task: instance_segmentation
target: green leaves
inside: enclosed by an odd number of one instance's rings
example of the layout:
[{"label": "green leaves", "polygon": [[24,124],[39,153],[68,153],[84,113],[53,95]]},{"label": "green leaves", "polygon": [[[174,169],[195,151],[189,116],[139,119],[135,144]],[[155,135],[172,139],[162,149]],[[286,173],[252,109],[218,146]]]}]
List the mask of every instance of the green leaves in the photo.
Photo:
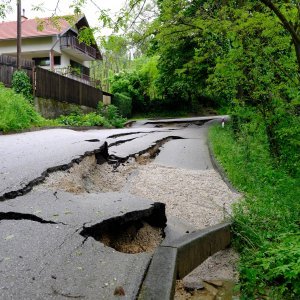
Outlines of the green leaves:
[{"label": "green leaves", "polygon": [[33,126],[41,126],[45,121],[34,109],[28,101],[24,97],[22,94],[17,94],[11,89],[6,88],[2,85],[0,85],[0,131],[8,132],[9,131],[14,131],[32,127]]},{"label": "green leaves", "polygon": [[27,75],[25,71],[15,71],[12,78],[12,86],[15,92],[18,93],[22,94],[28,101],[32,101],[33,99],[32,91],[32,87],[29,76]]},{"label": "green leaves", "polygon": [[61,124],[69,126],[101,126],[109,128],[111,127],[115,127],[119,128],[123,127],[123,126],[127,119],[122,118],[119,114],[118,109],[113,105],[104,106],[99,104],[99,108],[98,108],[97,112],[94,112],[86,114],[81,113],[81,111],[76,111],[66,116],[61,116],[56,120],[58,124]]},{"label": "green leaves", "polygon": [[299,201],[300,191],[297,185],[300,177],[294,178],[286,174],[285,169],[275,167],[269,154],[266,134],[260,117],[254,118],[254,110],[251,114],[245,106],[243,112],[239,107],[238,115],[246,119],[251,118],[251,122],[243,125],[238,140],[234,135],[230,126],[223,128],[215,127],[210,130],[210,139],[213,145],[214,153],[221,162],[231,181],[246,197],[234,207],[234,223],[233,230],[235,235],[234,244],[241,253],[240,270],[240,280],[243,299],[254,299],[267,296],[271,299],[294,299],[299,294],[300,272],[299,264],[300,260],[300,237],[299,233],[300,205]]}]

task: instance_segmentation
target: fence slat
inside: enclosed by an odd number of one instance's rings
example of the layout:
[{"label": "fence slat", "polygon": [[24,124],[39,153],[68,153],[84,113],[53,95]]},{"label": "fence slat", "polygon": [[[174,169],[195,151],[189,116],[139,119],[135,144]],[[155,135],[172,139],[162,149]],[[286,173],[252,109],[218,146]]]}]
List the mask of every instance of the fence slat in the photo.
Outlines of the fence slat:
[{"label": "fence slat", "polygon": [[38,97],[52,99],[60,101],[82,105],[94,108],[97,108],[98,102],[103,100],[103,95],[102,91],[91,86],[85,84],[50,71],[45,69],[40,68],[36,67],[36,88],[35,95]]},{"label": "fence slat", "polygon": [[[75,80],[39,67],[35,67],[34,61],[22,59],[21,64],[22,70],[24,70],[33,82],[33,78],[35,75],[35,88],[34,95],[38,97],[55,100],[63,102],[73,103],[78,105],[82,105],[93,108],[97,108],[98,102],[103,100],[103,93],[101,90]],[[11,87],[13,73],[17,70],[16,63],[16,58],[6,55],[0,55],[0,82],[3,82],[6,87]]]}]

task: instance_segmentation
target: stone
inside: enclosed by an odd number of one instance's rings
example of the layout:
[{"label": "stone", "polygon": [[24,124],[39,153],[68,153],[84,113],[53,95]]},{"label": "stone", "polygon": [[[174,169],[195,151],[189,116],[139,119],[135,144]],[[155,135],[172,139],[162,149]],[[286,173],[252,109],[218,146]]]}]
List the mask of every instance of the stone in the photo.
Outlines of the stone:
[{"label": "stone", "polygon": [[217,289],[211,285],[206,282],[203,282],[204,288],[208,291],[214,296],[216,296],[218,293],[218,289]]},{"label": "stone", "polygon": [[216,287],[222,287],[223,285],[223,281],[219,280],[204,280],[205,282]]},{"label": "stone", "polygon": [[185,282],[185,281],[183,282],[184,288],[187,292],[193,291],[196,290],[204,289],[204,286],[202,281],[198,280],[196,281],[189,281]]},{"label": "stone", "polygon": [[114,295],[117,296],[125,296],[125,292],[123,287],[121,286],[119,286],[115,288]]}]

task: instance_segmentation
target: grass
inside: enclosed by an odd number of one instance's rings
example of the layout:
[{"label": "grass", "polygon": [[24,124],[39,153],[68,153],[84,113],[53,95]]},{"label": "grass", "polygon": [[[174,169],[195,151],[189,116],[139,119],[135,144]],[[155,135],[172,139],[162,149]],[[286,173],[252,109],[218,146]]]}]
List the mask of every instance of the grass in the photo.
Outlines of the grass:
[{"label": "grass", "polygon": [[0,85],[0,131],[7,132],[12,131],[16,131],[28,128],[34,127],[47,126],[52,125],[52,122],[47,120],[42,117],[37,113],[29,102],[20,94],[15,93],[12,89],[6,88],[2,85]]},{"label": "grass", "polygon": [[216,157],[223,167],[233,185],[244,194],[244,199],[235,206],[233,215],[234,227],[234,245],[241,254],[240,267],[240,282],[243,299],[300,299],[300,200],[299,178],[294,178],[288,175],[284,169],[275,166],[269,155],[265,134],[263,128],[258,128],[254,136],[244,136],[235,138],[229,125],[225,128],[217,127],[211,127],[209,135],[213,148]]}]

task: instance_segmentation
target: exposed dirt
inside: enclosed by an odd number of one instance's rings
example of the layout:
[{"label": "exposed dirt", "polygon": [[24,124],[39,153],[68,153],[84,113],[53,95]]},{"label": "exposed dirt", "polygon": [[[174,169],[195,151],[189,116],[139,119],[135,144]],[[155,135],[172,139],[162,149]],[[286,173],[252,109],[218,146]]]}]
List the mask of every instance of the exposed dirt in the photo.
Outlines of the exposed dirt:
[{"label": "exposed dirt", "polygon": [[228,280],[218,280],[207,282],[203,282],[203,288],[196,290],[187,290],[185,286],[183,281],[179,280],[176,283],[176,289],[174,299],[177,300],[184,300],[188,299],[193,300],[228,300],[239,299],[238,293],[235,290],[235,282]]},{"label": "exposed dirt", "polygon": [[151,162],[150,154],[147,153],[130,159],[116,168],[115,165],[105,163],[98,165],[94,156],[87,157],[79,164],[66,171],[61,171],[51,174],[43,184],[55,190],[62,190],[73,193],[88,193],[125,191],[150,200],[166,203],[166,208],[167,214],[183,219],[192,224],[197,228],[203,228],[219,223],[230,216],[231,212],[231,206],[239,197],[239,195],[230,191],[217,172],[213,170],[191,170],[179,169],[157,165]]},{"label": "exposed dirt", "polygon": [[136,170],[137,166],[134,159],[131,159],[115,168],[115,165],[106,163],[100,165],[96,163],[96,159],[95,156],[91,156],[84,158],[80,164],[75,165],[67,171],[61,171],[51,174],[41,186],[45,186],[57,190],[61,190],[72,193],[78,194],[82,193],[113,192],[120,191],[124,188],[131,173]]},{"label": "exposed dirt", "polygon": [[[207,300],[211,299],[220,300],[225,300],[238,299],[237,292],[235,292],[234,287],[238,280],[238,273],[236,267],[238,259],[238,254],[231,248],[219,252],[210,257],[197,268],[184,278],[176,282],[176,291],[174,299],[178,300],[189,299]],[[184,287],[196,282],[200,283],[204,287],[199,291],[189,291]]]},{"label": "exposed dirt", "polygon": [[[184,220],[198,229],[217,224],[230,217],[231,213],[231,205],[239,199],[240,195],[235,193],[230,190],[215,170],[193,170],[179,169],[157,165],[151,161],[159,147],[150,153],[135,156],[124,163],[114,165],[106,163],[98,165],[94,156],[87,157],[79,164],[67,171],[52,173],[44,184],[48,187],[74,193],[103,193],[113,191],[127,192],[151,200],[165,203],[167,216],[174,216]],[[233,283],[237,281],[237,273],[235,267],[239,256],[231,248],[220,252],[211,257],[185,278],[177,283],[175,299],[219,299],[226,300],[233,295],[232,290]],[[140,228],[129,228],[116,236],[103,235],[100,239],[104,244],[119,251],[127,253],[152,252],[162,241],[161,230],[145,224]],[[183,287],[185,284],[199,280],[216,281],[222,281],[222,286],[218,287],[206,283],[205,288],[200,291],[187,292]]]},{"label": "exposed dirt", "polygon": [[146,252],[153,252],[158,245],[162,242],[163,238],[163,234],[162,229],[150,226],[150,225],[144,222],[139,229],[135,226],[130,226],[125,230],[119,233],[114,235],[104,234],[100,237],[100,241],[106,245],[115,249],[120,252],[133,254],[137,253]]}]

